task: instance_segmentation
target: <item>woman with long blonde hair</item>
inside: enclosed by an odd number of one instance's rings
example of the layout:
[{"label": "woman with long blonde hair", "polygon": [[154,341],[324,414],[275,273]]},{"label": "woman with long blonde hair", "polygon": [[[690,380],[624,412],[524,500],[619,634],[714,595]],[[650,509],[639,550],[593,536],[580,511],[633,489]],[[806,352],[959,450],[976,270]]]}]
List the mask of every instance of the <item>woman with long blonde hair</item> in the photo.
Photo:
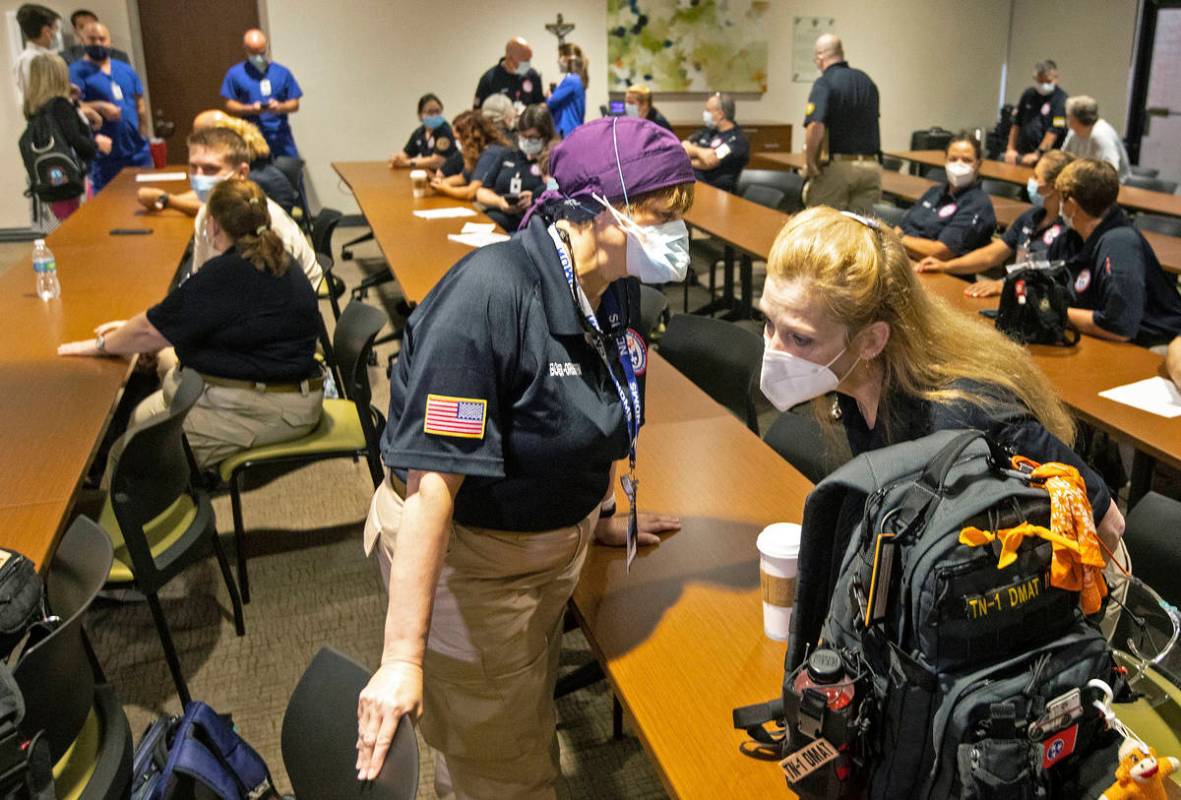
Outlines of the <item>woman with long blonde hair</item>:
[{"label": "woman with long blonde hair", "polygon": [[972,321],[920,286],[899,237],[877,222],[821,206],[794,216],[783,228],[772,247],[761,306],[767,320],[761,388],[781,412],[809,400],[833,442],[845,437],[853,455],[948,429],[974,428],[988,431],[1002,444],[1038,461],[1062,461],[1078,468],[1086,481],[1100,536],[1113,550],[1125,523],[1104,481],[1070,448],[1075,426],[1052,387],[1024,349],[990,327]]}]

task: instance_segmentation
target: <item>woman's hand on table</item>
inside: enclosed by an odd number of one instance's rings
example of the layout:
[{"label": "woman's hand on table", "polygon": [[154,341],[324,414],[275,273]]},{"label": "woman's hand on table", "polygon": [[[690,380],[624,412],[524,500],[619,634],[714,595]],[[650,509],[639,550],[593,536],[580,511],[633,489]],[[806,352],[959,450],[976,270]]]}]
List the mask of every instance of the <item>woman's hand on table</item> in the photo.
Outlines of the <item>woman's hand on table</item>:
[{"label": "woman's hand on table", "polygon": [[981,298],[1001,295],[1004,281],[1000,279],[991,279],[976,282],[968,285],[964,290],[964,294],[969,297]]},{"label": "woman's hand on table", "polygon": [[[679,518],[667,515],[641,512],[638,516],[638,531],[637,542],[640,546],[659,545],[661,540],[658,534],[674,532],[681,529],[681,522]],[[598,543],[610,546],[625,546],[628,523],[628,514],[621,511],[610,517],[601,517],[595,529],[595,538]]]}]

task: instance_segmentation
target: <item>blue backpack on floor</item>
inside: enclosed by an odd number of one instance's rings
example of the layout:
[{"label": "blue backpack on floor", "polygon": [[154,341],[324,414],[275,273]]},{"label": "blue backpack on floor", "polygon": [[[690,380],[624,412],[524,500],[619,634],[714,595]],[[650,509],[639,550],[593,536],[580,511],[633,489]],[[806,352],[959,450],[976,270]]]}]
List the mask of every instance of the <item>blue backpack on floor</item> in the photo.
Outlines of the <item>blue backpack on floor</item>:
[{"label": "blue backpack on floor", "polygon": [[277,797],[267,766],[254,749],[237,734],[229,717],[220,715],[200,701],[188,703],[183,717],[170,717],[157,720],[148,728],[136,750],[134,758],[131,800],[202,800],[206,798],[221,800],[263,800]]}]

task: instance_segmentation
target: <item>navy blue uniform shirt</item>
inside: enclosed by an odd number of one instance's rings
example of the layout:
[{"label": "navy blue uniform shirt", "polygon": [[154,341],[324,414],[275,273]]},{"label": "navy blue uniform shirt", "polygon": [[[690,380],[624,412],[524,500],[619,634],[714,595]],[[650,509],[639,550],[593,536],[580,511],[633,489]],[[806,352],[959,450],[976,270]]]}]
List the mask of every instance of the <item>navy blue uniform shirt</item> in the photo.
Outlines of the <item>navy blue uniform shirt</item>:
[{"label": "navy blue uniform shirt", "polygon": [[1143,347],[1166,343],[1181,333],[1181,301],[1175,277],[1165,273],[1150,245],[1119,208],[1115,206],[1103,219],[1071,262],[1071,271],[1074,276],[1075,306],[1094,311],[1094,322],[1101,328],[1126,337]]},{"label": "navy blue uniform shirt", "polygon": [[1004,398],[996,406],[987,410],[967,401],[939,403],[896,393],[880,407],[874,429],[868,427],[855,399],[840,393],[836,394],[840,417],[853,455],[926,436],[941,430],[975,429],[987,432],[997,441],[1014,452],[1042,463],[1053,461],[1065,463],[1077,468],[1085,481],[1096,523],[1106,514],[1111,502],[1111,494],[1102,477],[1087,465],[1073,449],[1046,430],[1019,401],[1000,389],[972,381],[962,381],[956,386],[971,394]]},{"label": "navy blue uniform shirt", "polygon": [[444,122],[433,130],[421,125],[413,131],[403,150],[409,157],[428,157],[436,155],[447,157],[457,152],[453,133],[448,123]]},{"label": "navy blue uniform shirt", "polygon": [[[485,164],[483,170],[479,164],[473,174],[474,179],[477,173],[486,176],[483,180],[483,185],[502,196],[510,195],[514,177],[520,178],[519,193],[532,192],[535,199],[545,190],[545,183],[539,162],[528,158],[522,151],[504,148],[495,163]],[[486,212],[489,217],[507,231],[515,231],[523,218],[523,213],[506,213],[496,209],[491,209]]]},{"label": "navy blue uniform shirt", "polygon": [[[628,436],[623,408],[606,366],[589,339],[545,222],[536,216],[522,233],[508,241],[478,249],[455,265],[410,316],[392,377],[389,421],[382,438],[382,459],[404,479],[408,468],[466,475],[455,501],[454,520],[462,524],[515,532],[537,532],[575,524],[600,504],[607,492],[611,465],[628,454]],[[634,278],[622,278],[610,286],[626,319],[607,320],[602,303],[599,315],[604,330],[626,338],[642,396],[648,355],[639,331],[639,284]],[[606,343],[612,370],[623,381],[613,340]]]},{"label": "navy blue uniform shirt", "polygon": [[937,184],[924,193],[918,202],[907,211],[900,226],[904,234],[943,242],[956,257],[988,244],[996,226],[995,214],[989,196],[981,189],[981,183],[977,182],[953,195],[946,184]]},{"label": "navy blue uniform shirt", "polygon": [[475,95],[473,107],[478,109],[487,97],[493,94],[503,94],[515,103],[524,106],[545,102],[541,77],[537,71],[532,69],[528,70],[524,76],[519,76],[506,70],[502,58],[497,65],[487,70],[479,80]]},{"label": "navy blue uniform shirt", "polygon": [[724,132],[707,127],[699,129],[690,138],[690,142],[701,147],[713,149],[719,160],[718,166],[709,170],[694,169],[696,178],[722,190],[733,192],[740,174],[749,161],[750,150],[748,141],[740,126],[736,125],[731,129]]},{"label": "navy blue uniform shirt", "polygon": [[654,106],[650,106],[648,112],[645,116],[646,120],[650,121],[671,132],[673,129],[671,124],[663,114],[657,110]]},{"label": "navy blue uniform shirt", "polygon": [[1056,136],[1050,149],[1060,147],[1066,135],[1066,115],[1065,106],[1068,94],[1057,85],[1051,95],[1041,95],[1034,86],[1025,90],[1013,112],[1013,124],[1018,127],[1017,150],[1021,155],[1037,150],[1047,131],[1054,130]]},{"label": "navy blue uniform shirt", "polygon": [[1007,228],[1002,237],[1003,241],[1016,256],[1016,261],[1023,261],[1026,254],[1035,259],[1062,260],[1073,254],[1071,240],[1076,248],[1078,237],[1068,230],[1063,219],[1059,216],[1043,229],[1038,229],[1045,220],[1047,212],[1045,208],[1033,207],[1022,214]]},{"label": "navy blue uniform shirt", "polygon": [[867,74],[842,61],[829,66],[813,84],[805,111],[804,126],[814,122],[825,124],[828,137],[828,150],[830,154],[851,154],[876,155],[880,150],[879,107],[879,91]]}]

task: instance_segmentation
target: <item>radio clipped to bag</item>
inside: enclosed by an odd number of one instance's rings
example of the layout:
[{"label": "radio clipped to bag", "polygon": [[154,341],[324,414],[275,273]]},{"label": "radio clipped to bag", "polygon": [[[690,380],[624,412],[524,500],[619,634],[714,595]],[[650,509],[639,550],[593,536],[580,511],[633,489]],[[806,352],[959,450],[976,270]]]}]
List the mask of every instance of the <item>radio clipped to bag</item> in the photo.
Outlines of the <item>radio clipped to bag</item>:
[{"label": "radio clipped to bag", "polygon": [[1079,342],[1080,332],[1069,322],[1068,311],[1073,299],[1070,272],[1065,262],[1031,261],[1027,260],[1013,267],[1005,278],[995,324],[997,329],[1019,343],[1073,346]]}]

